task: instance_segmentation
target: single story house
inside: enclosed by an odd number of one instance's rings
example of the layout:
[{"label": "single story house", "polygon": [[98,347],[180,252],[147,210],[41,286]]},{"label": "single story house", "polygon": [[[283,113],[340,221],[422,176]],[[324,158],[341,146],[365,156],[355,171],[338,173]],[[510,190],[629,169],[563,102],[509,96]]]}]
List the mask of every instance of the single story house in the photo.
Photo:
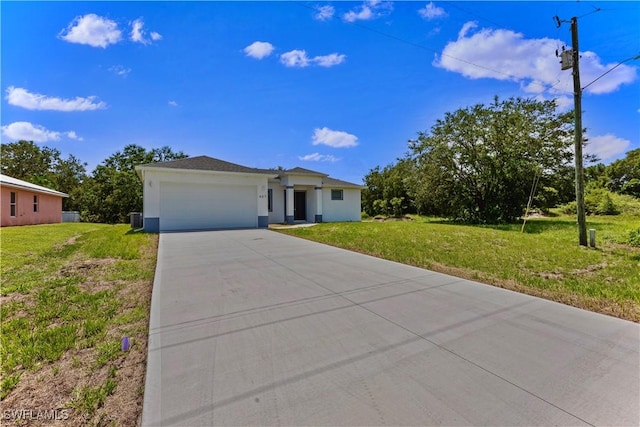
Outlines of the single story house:
[{"label": "single story house", "polygon": [[199,156],[171,161],[136,166],[136,171],[143,184],[143,225],[145,230],[150,232],[184,230],[247,228],[266,228],[271,223],[361,221],[361,186],[332,178],[326,174],[298,167],[287,170],[276,170],[252,168],[205,156]]},{"label": "single story house", "polygon": [[1,227],[10,226],[56,223],[62,222],[62,197],[68,197],[67,194],[5,175],[0,174],[0,179],[1,197],[0,201],[1,207],[0,223]]}]

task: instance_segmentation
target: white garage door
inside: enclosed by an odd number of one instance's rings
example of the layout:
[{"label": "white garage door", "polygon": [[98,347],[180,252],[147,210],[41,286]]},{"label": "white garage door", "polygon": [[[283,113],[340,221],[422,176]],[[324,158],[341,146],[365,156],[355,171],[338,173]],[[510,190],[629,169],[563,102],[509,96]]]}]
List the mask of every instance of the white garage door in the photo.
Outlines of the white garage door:
[{"label": "white garage door", "polygon": [[257,186],[240,186],[174,183],[162,183],[160,187],[160,231],[210,229],[257,227]]}]

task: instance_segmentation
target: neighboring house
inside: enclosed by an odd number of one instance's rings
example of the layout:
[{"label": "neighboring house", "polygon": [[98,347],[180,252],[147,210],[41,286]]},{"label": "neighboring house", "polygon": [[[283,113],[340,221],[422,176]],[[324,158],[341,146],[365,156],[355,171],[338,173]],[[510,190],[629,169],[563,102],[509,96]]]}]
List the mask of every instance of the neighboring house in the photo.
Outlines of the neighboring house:
[{"label": "neighboring house", "polygon": [[244,228],[267,228],[269,223],[319,222],[360,221],[361,203],[361,186],[331,178],[326,174],[301,168],[286,170],[269,170],[246,167],[206,156],[201,156],[136,166],[136,172],[144,184],[143,221],[144,229],[149,232],[183,230]]},{"label": "neighboring house", "polygon": [[0,200],[1,207],[0,222],[2,227],[7,226],[30,225],[37,224],[60,223],[62,219],[62,197],[68,197],[67,194],[11,177],[0,174],[1,199]]}]

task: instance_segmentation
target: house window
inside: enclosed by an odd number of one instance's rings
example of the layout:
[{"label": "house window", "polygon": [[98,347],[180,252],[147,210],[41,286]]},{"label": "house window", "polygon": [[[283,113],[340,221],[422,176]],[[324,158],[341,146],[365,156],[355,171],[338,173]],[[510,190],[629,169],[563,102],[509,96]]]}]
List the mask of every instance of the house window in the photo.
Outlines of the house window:
[{"label": "house window", "polygon": [[268,210],[269,212],[273,212],[273,189],[268,189]]},{"label": "house window", "polygon": [[16,215],[16,209],[17,205],[16,198],[16,194],[15,192],[11,192],[10,195],[10,215],[11,217],[15,217]]},{"label": "house window", "polygon": [[33,212],[36,213],[38,212],[38,197],[39,196],[35,195],[33,197]]},{"label": "house window", "polygon": [[332,189],[331,192],[331,200],[343,200],[343,190],[341,189]]}]

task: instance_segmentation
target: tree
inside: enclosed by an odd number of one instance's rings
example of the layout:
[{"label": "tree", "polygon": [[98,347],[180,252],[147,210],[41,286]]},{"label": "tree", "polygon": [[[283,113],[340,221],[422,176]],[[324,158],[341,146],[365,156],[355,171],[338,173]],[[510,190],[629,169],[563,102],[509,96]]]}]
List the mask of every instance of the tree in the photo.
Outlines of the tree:
[{"label": "tree", "polygon": [[188,156],[182,152],[175,152],[169,147],[155,148],[148,151],[143,147],[132,144],[126,146],[122,151],[118,151],[106,159],[96,167],[90,178],[86,180],[78,195],[82,209],[81,214],[85,221],[95,222],[116,223],[127,222],[129,213],[142,210],[143,190],[142,183],[137,176],[135,170],[135,165],[174,160]]},{"label": "tree", "polygon": [[409,142],[409,155],[415,165],[410,192],[419,211],[426,211],[462,221],[478,223],[490,223],[512,221],[521,216],[527,203],[534,175],[539,172],[546,178],[566,168],[572,158],[572,123],[573,113],[557,113],[555,102],[516,98],[501,101],[496,97],[493,103],[487,106],[482,104],[445,114],[444,119],[438,120],[429,133],[419,132],[418,138]]},{"label": "tree", "polygon": [[31,141],[21,140],[13,143],[2,144],[2,162],[1,167],[2,173],[7,175],[69,194],[70,198],[63,198],[63,210],[72,210],[77,209],[78,201],[73,195],[76,188],[80,186],[86,176],[85,164],[71,154],[67,159],[63,159],[59,150],[45,146],[40,147]]},{"label": "tree", "polygon": [[[396,164],[387,165],[381,170],[379,165],[369,171],[364,179],[366,187],[362,193],[362,208],[368,215],[387,214],[392,199],[401,199],[401,202],[393,202],[398,206],[394,208],[394,212],[406,212],[409,208],[408,202],[410,198],[408,194],[407,180],[411,174],[413,166],[411,159],[398,159]],[[381,201],[376,204],[377,200]]]},{"label": "tree", "polygon": [[640,147],[627,153],[624,159],[617,160],[607,167],[606,174],[609,180],[608,187],[611,191],[634,196],[640,198]]},{"label": "tree", "polygon": [[16,142],[1,145],[2,157],[1,169],[3,174],[19,179],[43,186],[53,187],[53,182],[51,181],[54,165],[60,158],[60,151],[46,147],[41,148],[32,141],[21,140]]}]

